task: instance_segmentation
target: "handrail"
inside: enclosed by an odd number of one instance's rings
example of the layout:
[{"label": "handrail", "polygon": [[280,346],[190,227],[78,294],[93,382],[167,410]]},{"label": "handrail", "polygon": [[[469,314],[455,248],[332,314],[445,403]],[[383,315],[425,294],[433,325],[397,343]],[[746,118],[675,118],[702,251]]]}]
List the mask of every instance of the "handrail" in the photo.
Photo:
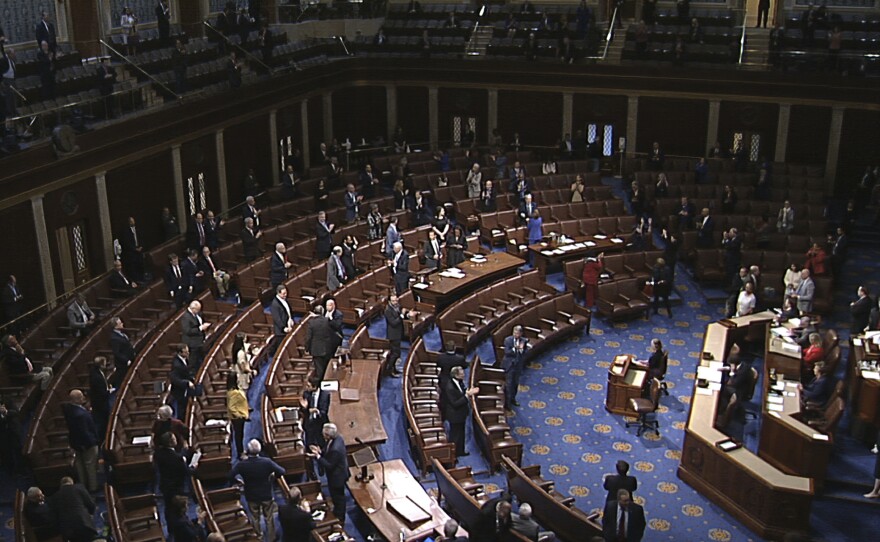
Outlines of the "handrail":
[{"label": "handrail", "polygon": [[614,30],[618,14],[619,9],[616,5],[611,19],[606,37],[604,49],[601,58],[604,60],[607,56],[608,50],[612,40],[613,40]]},{"label": "handrail", "polygon": [[67,108],[70,108],[79,106],[93,102],[100,101],[110,96],[120,95],[129,93],[135,90],[139,90],[140,87],[134,87],[134,88],[115,91],[109,95],[104,95],[94,98],[86,100],[80,100],[51,108],[35,113],[8,118],[11,121],[18,121],[30,118],[38,117],[45,114],[54,113]]},{"label": "handrail", "polygon": [[99,39],[98,41],[123,60],[144,75],[157,84],[177,99],[182,97],[176,93],[152,75],[147,72],[135,63],[129,60],[126,56],[122,54],[102,39]]},{"label": "handrail", "polygon": [[205,26],[222,38],[225,42],[241,51],[248,57],[260,65],[270,74],[271,74],[273,70],[261,60],[251,53],[239,45],[234,43],[230,40],[221,32],[207,21],[202,21]]},{"label": "handrail", "polygon": [[742,29],[740,40],[740,45],[738,59],[737,63],[741,65],[743,61],[744,52],[745,52],[746,35],[747,25],[744,16],[743,20]]},{"label": "handrail", "polygon": [[110,271],[106,271],[96,276],[70,290],[58,295],[53,299],[45,302],[31,309],[25,313],[3,324],[0,328],[0,333],[6,333],[10,329],[14,329],[19,328],[19,324],[27,321],[35,314],[45,309],[47,312],[53,310],[58,305],[66,301],[82,291],[92,286],[101,280],[106,279],[109,275]]}]

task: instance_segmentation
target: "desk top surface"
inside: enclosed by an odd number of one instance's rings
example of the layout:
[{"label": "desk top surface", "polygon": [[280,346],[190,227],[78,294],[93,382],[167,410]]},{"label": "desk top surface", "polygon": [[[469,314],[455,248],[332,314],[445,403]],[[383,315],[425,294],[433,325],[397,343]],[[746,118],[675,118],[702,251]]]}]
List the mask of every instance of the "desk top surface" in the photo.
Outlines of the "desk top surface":
[{"label": "desk top surface", "polygon": [[[543,242],[529,245],[528,249],[531,251],[546,257],[564,257],[572,255],[581,255],[591,251],[598,253],[607,250],[623,250],[626,244],[624,236],[616,236],[614,235],[596,237],[590,234],[589,236],[580,236],[573,239],[573,243],[560,244],[555,247],[551,247],[549,243]],[[616,243],[611,239],[617,239],[621,242]]]},{"label": "desk top surface", "polygon": [[427,288],[420,288],[415,284],[412,291],[417,294],[422,293],[432,293],[438,295],[449,295],[457,290],[483,278],[521,266],[525,263],[522,259],[504,252],[494,252],[487,255],[485,263],[475,263],[469,259],[457,266],[464,274],[462,278],[444,277],[437,273],[430,274]]},{"label": "desk top surface", "polygon": [[[352,359],[350,367],[340,367],[334,370],[332,365],[328,366],[324,381],[335,380],[339,381],[339,391],[330,392],[331,400],[329,415],[330,420],[338,420],[339,430],[349,447],[358,447],[354,439],[359,438],[367,445],[383,443],[388,439],[381,418],[378,402],[377,387],[381,363],[377,360]],[[345,401],[340,399],[340,392],[344,389],[358,390],[358,401]]]}]

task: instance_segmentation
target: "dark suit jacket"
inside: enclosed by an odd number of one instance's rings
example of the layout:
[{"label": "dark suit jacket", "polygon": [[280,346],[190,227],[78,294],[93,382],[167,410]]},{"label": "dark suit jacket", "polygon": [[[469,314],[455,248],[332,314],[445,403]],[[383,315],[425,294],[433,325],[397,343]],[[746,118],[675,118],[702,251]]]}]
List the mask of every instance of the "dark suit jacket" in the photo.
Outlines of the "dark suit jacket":
[{"label": "dark suit jacket", "polygon": [[319,254],[330,254],[332,243],[332,234],[324,226],[319,223],[316,223],[316,252]]},{"label": "dark suit jacket", "polygon": [[[256,213],[252,211],[250,205],[244,205],[242,209],[242,213],[243,219],[252,218],[254,222],[254,229],[259,231],[261,227],[261,221],[259,217]],[[259,209],[256,210],[259,211]]]},{"label": "dark suit jacket", "polygon": [[246,460],[238,461],[229,473],[229,480],[233,481],[238,476],[244,481],[244,491],[245,499],[250,502],[260,502],[272,500],[272,492],[274,484],[273,474],[277,478],[285,475],[285,469],[269,458],[257,455],[259,456],[249,456]]},{"label": "dark suit jacket", "polygon": [[165,497],[173,496],[182,494],[184,489],[185,480],[192,474],[193,470],[188,465],[184,456],[173,449],[173,448],[161,447],[154,452],[153,460],[159,473],[159,484],[160,490]]},{"label": "dark suit jacket", "polygon": [[133,293],[134,289],[131,285],[131,281],[128,277],[124,277],[124,275],[116,272],[112,272],[109,278],[109,282],[111,290],[117,290],[125,292],[129,294]]},{"label": "dark suit jacket", "polygon": [[192,288],[193,293],[200,293],[204,288],[205,281],[204,277],[198,277],[197,274],[200,270],[198,264],[198,260],[194,262],[188,258],[184,258],[182,266],[188,288]]},{"label": "dark suit jacket", "polygon": [[751,388],[751,368],[749,364],[745,363],[740,363],[735,373],[732,377],[728,376],[725,385],[728,390],[737,394],[739,399],[743,400]]},{"label": "dark suit jacket", "polygon": [[125,367],[136,358],[136,353],[132,344],[127,336],[121,335],[114,330],[110,335],[110,342],[115,364],[118,368]]},{"label": "dark suit jacket", "polygon": [[703,218],[699,216],[696,220],[698,231],[698,245],[706,247],[711,247],[714,241],[713,237],[714,233],[714,220],[710,215],[707,220],[703,224]]},{"label": "dark suit jacket", "polygon": [[282,530],[282,542],[311,542],[311,532],[316,528],[316,523],[310,514],[300,509],[299,507],[287,504],[279,506],[278,515]]},{"label": "dark suit jacket", "polygon": [[338,435],[328,442],[318,461],[319,465],[324,469],[329,487],[343,487],[350,476],[347,459],[345,443],[342,437]]},{"label": "dark suit jacket", "polygon": [[309,320],[307,330],[305,346],[307,351],[313,356],[324,357],[332,356],[335,352],[335,345],[334,333],[330,321],[323,317],[314,317]]},{"label": "dark suit jacket", "polygon": [[168,291],[174,295],[175,299],[179,299],[180,297],[185,295],[189,287],[189,285],[186,272],[182,264],[179,265],[180,271],[180,277],[178,278],[173,268],[170,264],[166,267],[164,280]]},{"label": "dark suit jacket", "polygon": [[[303,413],[303,418],[308,423],[312,423],[317,424],[319,421],[321,427],[329,421],[330,395],[328,392],[323,392],[319,389],[313,392],[309,390],[303,391],[303,397],[306,401],[308,406]],[[318,411],[316,420],[312,420],[308,410],[312,405],[314,394],[318,394],[318,400],[317,407]]]},{"label": "dark suit jacket", "polygon": [[515,349],[514,344],[514,338],[512,335],[504,339],[504,354],[501,365],[504,370],[509,370],[513,365],[518,365],[522,363],[522,359],[530,347],[527,337],[522,336],[521,340],[525,342],[522,353],[518,353]]},{"label": "dark suit jacket", "polygon": [[89,399],[94,411],[102,410],[106,413],[109,409],[110,394],[109,392],[107,379],[98,367],[91,367],[89,374]]},{"label": "dark suit jacket", "polygon": [[464,356],[460,354],[447,352],[441,352],[437,358],[437,364],[440,370],[439,377],[440,390],[445,389],[445,385],[448,380],[450,380],[450,373],[453,368],[458,366],[466,369],[467,364]]},{"label": "dark suit jacket", "polygon": [[203,348],[205,340],[205,333],[201,330],[198,318],[187,309],[181,318],[181,341],[192,349]]},{"label": "dark suit jacket", "polygon": [[51,515],[58,530],[64,538],[82,536],[84,532],[95,531],[95,525],[92,517],[96,509],[96,505],[86,489],[80,484],[61,486],[56,493],[50,496],[47,500]]},{"label": "dark suit jacket", "polygon": [[[638,542],[642,539],[646,525],[644,510],[640,505],[631,502],[628,507],[628,518],[626,530],[626,538],[627,542]],[[618,502],[614,500],[606,503],[602,520],[604,537],[607,542],[617,542],[617,536]]]},{"label": "dark suit jacket", "polygon": [[240,236],[242,243],[245,259],[251,261],[255,259],[259,256],[260,252],[258,244],[258,240],[255,235],[256,231],[252,232],[244,227],[241,231]]},{"label": "dark suit jacket", "polygon": [[189,388],[189,383],[193,382],[194,376],[186,360],[184,360],[178,356],[175,356],[172,361],[172,367],[169,375],[171,382],[172,392],[183,393]]},{"label": "dark suit jacket", "polygon": [[330,324],[330,326],[333,332],[332,341],[333,352],[331,354],[335,353],[336,349],[342,344],[343,338],[343,312],[336,308],[330,318],[327,318]]},{"label": "dark suit jacket", "polygon": [[288,277],[288,270],[285,266],[285,261],[280,258],[277,252],[274,251],[270,259],[271,264],[270,273],[270,282],[274,287],[286,281]]},{"label": "dark suit jacket", "polygon": [[62,408],[69,432],[69,441],[70,447],[79,452],[98,445],[100,441],[97,428],[90,412],[81,406],[70,403],[63,403]]},{"label": "dark suit jacket", "polygon": [[57,43],[55,25],[47,22],[44,26],[44,22],[41,20],[35,26],[36,41],[39,48],[42,41],[46,41],[50,45],[50,50],[54,51]]},{"label": "dark suit jacket", "polygon": [[[401,254],[398,260],[396,265],[392,270],[395,276],[399,275],[402,276],[409,277],[409,255],[405,249],[401,249]],[[393,255],[392,258],[393,261]]]},{"label": "dark suit jacket", "polygon": [[208,229],[203,221],[202,224],[203,235],[204,239],[199,235],[198,224],[195,220],[192,220],[186,233],[186,244],[187,248],[195,249],[200,251],[201,247],[207,245]]},{"label": "dark suit jacket", "polygon": [[632,476],[622,476],[617,474],[606,477],[603,486],[607,491],[606,502],[616,501],[618,489],[627,489],[631,494],[637,490],[637,479]]},{"label": "dark suit jacket", "polygon": [[386,323],[386,338],[390,341],[402,341],[404,334],[402,307],[395,308],[388,303],[384,315]]},{"label": "dark suit jacket", "polygon": [[219,223],[216,219],[212,222],[206,219],[204,222],[206,241],[206,245],[214,252],[218,248]]},{"label": "dark suit jacket", "polygon": [[271,312],[273,323],[273,334],[276,336],[284,336],[285,334],[284,328],[287,327],[288,318],[288,314],[278,297],[276,296],[272,301],[270,310]]},{"label": "dark suit jacket", "polygon": [[[202,281],[208,281],[213,275],[214,270],[211,267],[211,266],[203,255],[198,261],[197,266],[198,270],[203,272],[204,274]],[[222,264],[218,258],[213,254],[210,257],[214,265],[217,270],[221,270],[223,268]]]},{"label": "dark suit jacket", "polygon": [[[28,371],[26,360],[27,356],[10,347],[3,345],[0,357],[5,363],[9,371],[13,374],[26,374]],[[39,364],[38,364],[31,359],[34,372],[38,371]]]},{"label": "dark suit jacket", "polygon": [[818,378],[814,378],[810,383],[804,386],[802,398],[806,401],[822,404],[826,403],[833,392],[834,384],[833,378],[827,376],[823,376]]},{"label": "dark suit jacket", "polygon": [[[445,419],[451,423],[462,423],[466,421],[468,416],[469,410],[468,399],[466,395],[459,386],[458,382],[454,377],[447,380],[444,389],[444,403],[443,401]],[[467,386],[462,381],[462,385]]]},{"label": "dark suit jacket", "polygon": [[875,304],[869,296],[865,296],[859,298],[850,308],[852,317],[851,333],[858,333],[868,326],[871,311]]},{"label": "dark suit jacket", "polygon": [[[137,247],[140,246],[140,243],[135,244],[135,238],[130,227],[126,225],[123,229],[120,236],[120,241],[123,253],[126,256],[134,254]],[[141,235],[139,231],[138,241],[141,241]]]}]

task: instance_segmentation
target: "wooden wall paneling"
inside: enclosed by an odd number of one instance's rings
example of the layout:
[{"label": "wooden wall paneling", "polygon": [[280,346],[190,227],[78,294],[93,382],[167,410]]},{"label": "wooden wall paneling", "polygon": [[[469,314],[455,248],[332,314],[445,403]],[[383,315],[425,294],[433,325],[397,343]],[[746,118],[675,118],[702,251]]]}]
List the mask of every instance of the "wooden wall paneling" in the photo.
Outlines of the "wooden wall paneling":
[{"label": "wooden wall paneling", "polygon": [[416,143],[428,142],[430,138],[429,129],[428,88],[424,87],[397,86],[397,112],[398,124],[402,127],[409,141]]},{"label": "wooden wall paneling", "polygon": [[[85,281],[89,278],[99,275],[110,266],[110,262],[105,262],[103,249],[96,186],[94,177],[88,177],[71,186],[45,194],[44,199],[45,218],[50,250],[53,255],[52,262],[55,280],[56,292],[60,294]],[[70,261],[62,261],[59,255],[63,253],[59,248],[57,233],[59,229],[72,227],[80,224],[84,230],[86,262],[90,271],[89,277],[83,277],[74,284],[64,284],[63,266],[74,268],[74,246],[70,246]]]},{"label": "wooden wall paneling", "polygon": [[387,111],[386,90],[384,86],[351,86],[335,90],[332,95],[333,113],[333,135],[341,144],[347,138],[356,146],[363,137],[369,142],[379,136],[385,138],[388,131],[387,122]]},{"label": "wooden wall paneling", "polygon": [[[202,22],[207,17],[208,13],[202,13],[202,1],[182,1],[177,3],[179,11],[179,22],[184,32],[190,37],[203,36],[205,32],[205,28]],[[212,25],[215,24],[216,19],[209,21]]]},{"label": "wooden wall paneling", "polygon": [[705,142],[708,124],[708,101],[646,97],[639,98],[636,143],[636,151],[644,153],[651,149],[653,142],[658,142],[666,155],[690,156],[703,156],[711,143]]},{"label": "wooden wall paneling", "polygon": [[182,176],[184,183],[184,197],[187,198],[187,179],[191,177],[196,178],[200,172],[205,175],[206,201],[208,208],[218,212],[224,211],[220,206],[219,190],[217,166],[217,159],[215,134],[211,133],[200,138],[184,143],[181,147]]},{"label": "wooden wall paneling", "polygon": [[[756,133],[761,135],[760,155],[772,161],[774,157],[778,127],[779,107],[777,103],[741,102],[722,101],[719,114],[719,122],[718,137],[722,147],[728,149],[732,147],[734,132]],[[706,153],[708,149],[715,142],[709,142],[702,152]],[[789,147],[794,143],[790,138],[787,143]],[[824,163],[824,154],[819,161]],[[789,134],[793,133],[789,129]]]},{"label": "wooden wall paneling", "polygon": [[273,172],[271,168],[281,168],[276,164],[272,163],[271,146],[279,143],[270,141],[269,136],[269,117],[266,115],[257,117],[248,121],[228,128],[224,130],[224,153],[228,194],[230,208],[244,201],[243,180],[248,170],[252,168],[261,185],[265,188],[271,185]]},{"label": "wooden wall paneling", "polygon": [[[138,225],[138,231],[142,238],[141,242],[147,250],[163,241],[161,217],[161,208],[167,207],[175,214],[176,206],[172,159],[170,151],[154,155],[107,172],[106,181],[113,237],[118,238],[121,230],[127,226],[128,217],[134,217]],[[187,217],[177,217],[181,223]]]},{"label": "wooden wall paneling", "polygon": [[440,88],[438,92],[439,137],[441,146],[450,146],[453,139],[453,116],[458,115],[475,117],[477,125],[476,139],[479,144],[485,144],[489,137],[488,126],[488,92],[484,89],[448,88]]},{"label": "wooden wall paneling", "polygon": [[308,125],[309,141],[311,149],[307,150],[311,153],[311,164],[313,168],[322,165],[322,160],[320,150],[320,142],[330,143],[324,141],[323,128],[323,103],[321,95],[316,95],[308,98],[307,114],[308,112]]},{"label": "wooden wall paneling", "polygon": [[880,148],[877,144],[877,135],[880,131],[880,112],[855,109],[847,109],[844,113],[837,172],[837,179],[835,183],[835,188],[838,193],[849,193],[860,180],[863,173],[868,165],[875,166],[880,164]]},{"label": "wooden wall paneling", "polygon": [[561,132],[562,120],[563,96],[561,92],[538,92],[501,89],[498,93],[498,128],[505,143],[511,141],[515,132],[519,132],[522,143],[526,145],[553,146],[564,136]]},{"label": "wooden wall paneling", "polygon": [[34,271],[39,269],[39,252],[36,231],[34,225],[32,208],[30,200],[0,211],[0,231],[8,233],[0,237],[0,253],[7,256],[0,267],[0,285],[5,286],[9,275],[16,275],[18,287],[23,295],[23,310],[27,311],[41,304],[46,302],[42,274]]},{"label": "wooden wall paneling", "polygon": [[805,164],[824,164],[827,155],[832,111],[831,107],[821,107],[797,105],[792,105],[791,110],[788,133],[788,141],[786,149],[786,162]]},{"label": "wooden wall paneling", "polygon": [[[97,0],[77,0],[69,3],[69,15],[68,20],[70,24],[71,32],[75,47],[84,58],[100,54],[103,47],[97,41],[102,38],[101,27],[98,14]],[[54,13],[50,7],[49,12]]]}]

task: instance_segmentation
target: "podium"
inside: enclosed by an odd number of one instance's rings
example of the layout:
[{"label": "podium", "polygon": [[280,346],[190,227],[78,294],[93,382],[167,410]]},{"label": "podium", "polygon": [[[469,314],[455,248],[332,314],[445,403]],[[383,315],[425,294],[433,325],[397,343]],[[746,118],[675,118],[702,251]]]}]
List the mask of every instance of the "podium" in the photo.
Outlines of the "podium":
[{"label": "podium", "polygon": [[630,416],[639,416],[636,412],[629,408],[629,399],[642,397],[644,385],[647,378],[647,366],[641,365],[635,362],[635,356],[630,354],[616,356],[609,367],[606,402],[606,410],[612,413]]}]

